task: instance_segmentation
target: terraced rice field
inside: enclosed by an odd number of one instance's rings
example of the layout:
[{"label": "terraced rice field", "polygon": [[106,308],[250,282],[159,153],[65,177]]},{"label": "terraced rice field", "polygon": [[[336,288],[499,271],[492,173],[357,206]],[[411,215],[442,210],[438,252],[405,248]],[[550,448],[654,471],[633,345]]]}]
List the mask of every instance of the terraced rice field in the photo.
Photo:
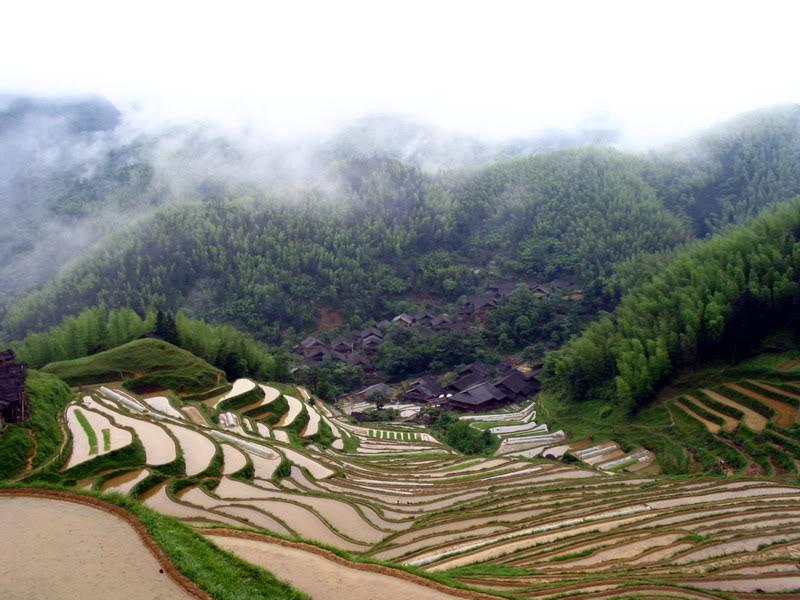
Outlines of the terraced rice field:
[{"label": "terraced rice field", "polygon": [[800,474],[800,426],[798,420],[800,409],[800,390],[796,383],[781,381],[742,380],[723,384],[713,389],[703,388],[684,395],[673,402],[672,408],[681,411],[699,422],[720,441],[716,449],[718,462],[728,471],[743,474],[794,477]]},{"label": "terraced rice field", "polygon": [[[614,440],[570,440],[536,421],[534,404],[504,413],[470,416],[472,427],[493,429],[504,441],[493,457],[465,457],[442,445],[424,429],[408,425],[364,427],[352,423],[302,389],[285,396],[284,413],[271,416],[273,427],[234,408],[229,413],[236,425],[226,426],[211,406],[169,404],[127,395],[108,388],[91,392],[70,408],[103,417],[106,427],[128,432],[144,445],[147,463],[104,478],[100,470],[84,483],[138,496],[148,506],[199,528],[210,540],[298,585],[317,598],[366,597],[379,585],[383,597],[464,598],[464,590],[430,587],[431,581],[415,580],[401,571],[375,571],[328,555],[312,546],[288,546],[267,534],[272,533],[336,547],[354,556],[375,559],[435,574],[442,582],[509,598],[658,597],[709,598],[789,597],[800,588],[800,492],[788,482],[749,477],[743,468],[737,479],[653,477],[653,454],[642,448],[625,451]],[[775,407],[757,408],[730,392],[725,401],[712,399],[724,390],[711,390],[681,401],[719,419],[719,436],[777,435],[792,443],[793,433],[778,426]],[[268,392],[259,404],[278,406],[279,392]],[[250,531],[256,536],[244,539],[230,529]],[[69,430],[75,438],[85,434],[79,424]],[[185,418],[190,407],[202,418]],[[545,458],[562,456],[573,463]]]}]

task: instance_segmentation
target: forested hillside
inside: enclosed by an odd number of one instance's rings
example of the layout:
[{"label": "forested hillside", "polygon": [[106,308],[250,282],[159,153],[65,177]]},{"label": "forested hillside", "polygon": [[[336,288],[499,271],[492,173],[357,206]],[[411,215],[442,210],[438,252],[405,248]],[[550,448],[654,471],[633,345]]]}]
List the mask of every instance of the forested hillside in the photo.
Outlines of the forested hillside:
[{"label": "forested hillside", "polygon": [[690,219],[698,236],[718,231],[727,225],[740,222],[753,217],[763,208],[788,199],[800,194],[800,107],[793,105],[755,111],[743,115],[668,150],[652,153],[645,175],[669,209]]},{"label": "forested hillside", "polygon": [[582,335],[548,357],[548,389],[571,401],[608,399],[612,404],[634,409],[648,402],[659,384],[677,368],[719,357],[736,360],[746,356],[774,324],[796,329],[800,320],[800,198],[763,215],[750,224],[737,227],[703,242],[697,242],[676,256],[666,268],[647,278],[625,295],[613,314],[605,315],[588,327]]},{"label": "forested hillside", "polygon": [[[607,307],[644,274],[657,270],[671,251],[691,240],[753,216],[761,209],[800,191],[800,107],[787,107],[748,114],[670,150],[638,155],[597,147],[564,150],[431,173],[422,157],[438,158],[457,147],[470,156],[454,163],[479,163],[495,155],[473,140],[457,139],[409,123],[407,131],[387,131],[387,120],[367,121],[318,147],[312,163],[320,170],[302,186],[288,187],[289,178],[275,178],[275,163],[265,159],[272,179],[244,178],[226,160],[242,165],[247,162],[243,149],[197,131],[183,132],[170,160],[159,165],[181,165],[177,172],[191,174],[198,165],[210,165],[205,177],[190,186],[172,181],[167,188],[191,191],[192,202],[161,207],[123,231],[112,228],[104,242],[49,283],[8,309],[3,329],[11,339],[44,330],[89,307],[175,310],[183,308],[208,321],[233,324],[272,344],[315,328],[322,309],[333,310],[352,327],[394,315],[405,300],[422,298],[445,305],[483,288],[492,276],[537,283],[563,277],[584,288],[586,311]],[[91,206],[117,205],[115,192],[96,186],[89,177],[52,210],[78,218]],[[120,178],[134,185],[146,166],[131,159],[120,162],[137,173],[120,172]],[[196,156],[185,153],[186,143],[196,149]],[[157,189],[147,184],[147,195]]]},{"label": "forested hillside", "polygon": [[339,164],[339,196],[306,193],[264,201],[240,199],[165,209],[134,230],[118,236],[98,252],[11,311],[7,322],[14,336],[45,328],[90,305],[128,306],[142,313],[150,306],[190,307],[207,319],[237,323],[273,341],[286,326],[306,330],[315,324],[318,306],[333,306],[347,317],[374,318],[390,315],[391,301],[416,290],[453,297],[470,291],[477,282],[469,273],[476,267],[497,265],[504,272],[531,278],[570,274],[595,287],[617,261],[637,253],[657,251],[684,242],[688,237],[682,223],[662,207],[652,190],[635,172],[635,162],[615,151],[589,149],[521,159],[477,171],[432,178],[397,161],[385,159],[355,159]]}]

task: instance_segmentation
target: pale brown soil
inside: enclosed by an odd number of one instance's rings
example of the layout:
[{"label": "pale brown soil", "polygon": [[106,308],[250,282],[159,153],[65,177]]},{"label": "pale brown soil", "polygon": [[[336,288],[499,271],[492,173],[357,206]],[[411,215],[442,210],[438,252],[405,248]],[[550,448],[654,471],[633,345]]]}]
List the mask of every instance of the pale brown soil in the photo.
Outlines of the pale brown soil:
[{"label": "pale brown soil", "polygon": [[311,406],[306,404],[306,410],[309,416],[309,420],[305,429],[300,436],[304,437],[310,437],[316,435],[319,429],[320,418],[320,414]]},{"label": "pale brown soil", "polygon": [[0,566],[0,597],[17,600],[36,599],[60,600],[155,599],[173,600],[193,597],[170,577],[173,568],[159,561],[142,538],[143,533],[115,515],[96,507],[58,499],[20,496],[12,497],[4,494],[0,499],[0,528],[3,546],[14,551],[5,553]]},{"label": "pale brown soil", "polygon": [[602,551],[596,552],[590,556],[585,558],[551,565],[556,568],[575,568],[582,569],[603,563],[607,561],[611,561],[634,558],[647,551],[660,547],[670,546],[684,535],[681,533],[671,533],[658,536],[651,536],[629,543],[624,543]]},{"label": "pale brown soil", "polygon": [[343,324],[344,320],[341,314],[333,308],[321,307],[319,311],[319,316],[316,324],[317,330],[321,332],[333,329]]},{"label": "pale brown soil", "polygon": [[290,536],[296,536],[295,532],[290,530],[276,519],[256,509],[243,506],[222,506],[215,509],[219,512],[222,512],[244,520],[259,528],[280,534]]},{"label": "pale brown soil", "polygon": [[284,396],[289,406],[288,411],[276,425],[276,427],[285,427],[291,424],[303,409],[303,403],[298,399],[292,396],[286,395]]},{"label": "pale brown soil", "polygon": [[442,534],[426,538],[380,552],[374,555],[377,558],[383,560],[394,560],[404,555],[421,551],[427,548],[446,543],[499,533],[509,529],[503,526],[485,526],[487,527],[470,528],[448,534]]},{"label": "pale brown soil", "polygon": [[737,420],[723,413],[717,411],[705,404],[700,400],[690,395],[686,395],[685,398],[690,404],[694,404],[721,419],[722,419],[723,423],[722,429],[727,432],[731,432],[735,431],[739,423]]},{"label": "pale brown soil", "polygon": [[144,496],[140,497],[140,500],[144,499],[144,504],[150,508],[166,515],[184,519],[199,518],[223,523],[234,526],[239,526],[242,524],[230,519],[204,510],[179,503],[171,499],[166,492],[166,484],[161,484],[152,491],[150,491]]},{"label": "pale brown soil", "polygon": [[741,552],[754,552],[762,545],[775,543],[784,540],[788,541],[797,538],[798,534],[778,534],[759,536],[742,539],[737,539],[732,541],[708,545],[682,556],[674,561],[674,564],[680,565],[689,562],[708,559]]},{"label": "pale brown soil", "polygon": [[184,411],[192,422],[198,425],[204,426],[208,426],[209,424],[205,418],[199,410],[194,406],[184,406],[182,410]]},{"label": "pale brown soil", "polygon": [[726,386],[752,398],[772,408],[777,412],[774,418],[775,423],[781,427],[789,429],[794,423],[797,412],[796,408],[788,404],[768,397],[743,387],[736,384],[731,383]]},{"label": "pale brown soil", "polygon": [[755,432],[762,432],[765,428],[767,424],[767,419],[762,415],[747,407],[743,406],[712,390],[708,389],[701,390],[712,399],[736,409],[743,413],[743,422],[745,426]]}]

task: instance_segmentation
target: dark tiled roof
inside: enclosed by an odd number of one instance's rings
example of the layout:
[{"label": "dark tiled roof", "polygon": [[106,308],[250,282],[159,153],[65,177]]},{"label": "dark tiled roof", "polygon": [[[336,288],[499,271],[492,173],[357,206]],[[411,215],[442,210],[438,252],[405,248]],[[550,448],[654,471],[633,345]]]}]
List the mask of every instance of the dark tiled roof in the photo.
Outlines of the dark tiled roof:
[{"label": "dark tiled roof", "polygon": [[393,318],[392,321],[395,322],[400,322],[400,321],[408,323],[413,323],[415,319],[414,316],[410,315],[406,313],[401,313]]},{"label": "dark tiled roof", "polygon": [[458,378],[459,377],[470,374],[477,374],[481,376],[485,376],[489,373],[489,369],[485,364],[480,361],[476,361],[464,367],[456,373]]},{"label": "dark tiled roof", "polygon": [[529,389],[531,388],[530,384],[524,375],[519,371],[515,369],[512,369],[505,375],[494,381],[494,383],[497,387],[506,388],[514,394],[516,395],[523,394],[527,394]]},{"label": "dark tiled roof", "polygon": [[383,332],[379,329],[373,326],[367,328],[360,332],[359,337],[362,339],[366,338],[370,336],[376,336],[382,339],[383,337]]},{"label": "dark tiled roof", "polygon": [[490,402],[506,398],[502,391],[489,382],[481,382],[453,396],[450,400],[452,402],[475,406]]},{"label": "dark tiled roof", "polygon": [[442,387],[438,380],[435,377],[429,376],[417,380],[411,383],[406,392],[407,393],[413,390],[417,390],[430,397],[437,396],[442,392]]}]

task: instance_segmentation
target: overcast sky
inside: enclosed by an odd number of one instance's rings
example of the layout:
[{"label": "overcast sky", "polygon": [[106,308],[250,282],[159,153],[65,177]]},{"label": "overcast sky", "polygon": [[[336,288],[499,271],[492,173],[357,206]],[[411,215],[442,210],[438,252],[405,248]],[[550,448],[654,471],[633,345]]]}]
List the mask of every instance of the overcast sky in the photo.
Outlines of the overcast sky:
[{"label": "overcast sky", "polygon": [[570,127],[588,120],[617,123],[639,139],[656,139],[702,126],[754,107],[800,101],[797,30],[800,8],[798,2],[622,1],[443,1],[252,1],[63,1],[11,0],[3,4],[0,32],[0,90],[53,94],[98,93],[121,105],[134,102],[169,118],[251,119],[285,132],[313,130],[369,112],[407,112],[449,128],[502,136],[526,134],[545,127]]}]

